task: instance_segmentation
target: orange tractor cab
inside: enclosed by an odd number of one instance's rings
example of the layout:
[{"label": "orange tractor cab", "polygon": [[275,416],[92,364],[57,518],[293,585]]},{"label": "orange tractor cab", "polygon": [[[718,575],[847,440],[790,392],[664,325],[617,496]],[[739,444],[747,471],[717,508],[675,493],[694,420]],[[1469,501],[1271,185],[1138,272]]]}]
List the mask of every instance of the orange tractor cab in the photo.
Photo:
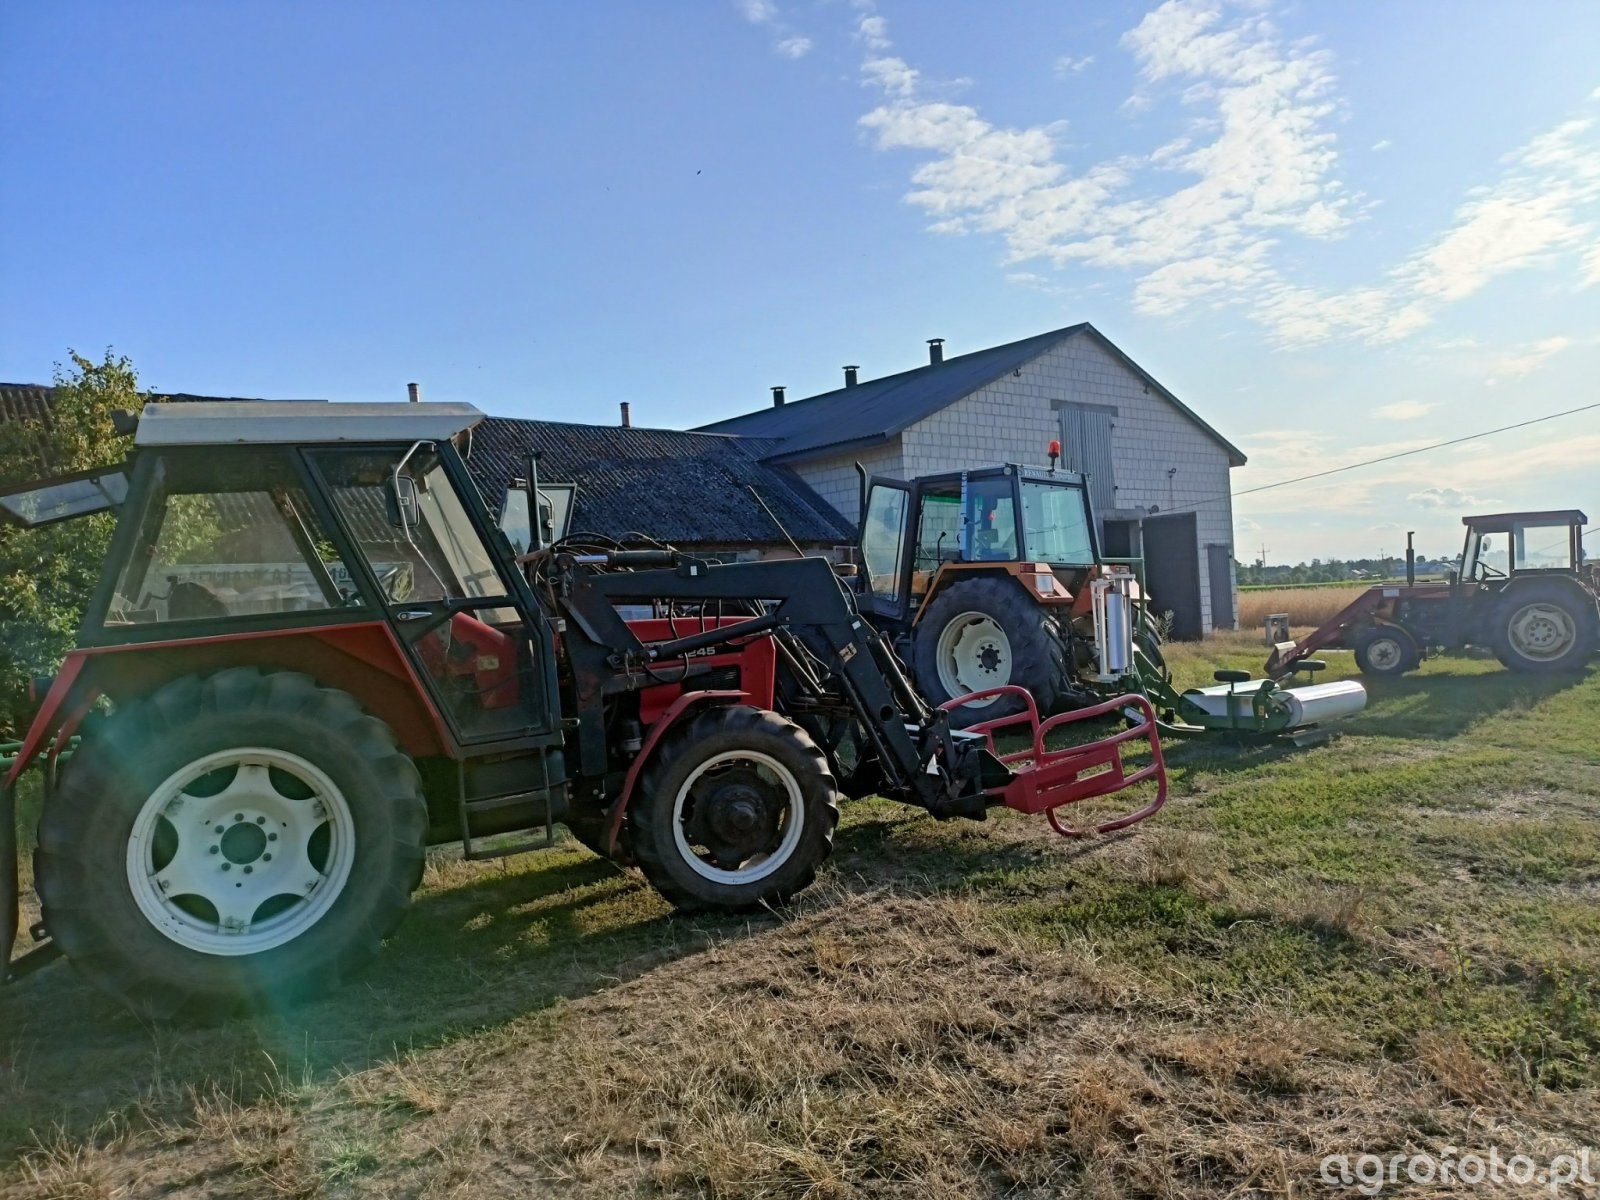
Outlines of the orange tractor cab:
[{"label": "orange tractor cab", "polygon": [[[1129,564],[1107,564],[1102,557],[1084,478],[1079,473],[1006,465],[921,477],[908,482],[877,477],[865,478],[859,539],[862,610],[897,640],[922,692],[939,705],[965,694],[1008,685],[1022,686],[1044,710],[1098,702],[1087,677],[1106,673],[1097,651],[1093,580],[1118,578],[1115,604],[1129,601],[1127,615],[1145,657],[1160,668],[1159,638],[1145,620],[1140,587]],[[1016,703],[1013,694],[957,708],[957,719],[974,723]]]},{"label": "orange tractor cab", "polygon": [[[1079,473],[1004,464],[902,481],[863,475],[858,577],[860,610],[894,642],[926,698],[949,710],[955,725],[983,731],[1010,714],[1067,709],[1103,712],[1106,700],[1133,691],[1147,700],[1162,733],[1173,736],[1218,735],[1234,741],[1290,735],[1298,742],[1324,739],[1327,722],[1361,711],[1367,695],[1353,680],[1291,687],[1236,671],[1216,671],[1213,686],[1177,690],[1165,666],[1158,633],[1147,617],[1139,560],[1108,560],[1101,555],[1085,479]],[[1312,673],[1324,664],[1306,659],[1295,670]]]}]

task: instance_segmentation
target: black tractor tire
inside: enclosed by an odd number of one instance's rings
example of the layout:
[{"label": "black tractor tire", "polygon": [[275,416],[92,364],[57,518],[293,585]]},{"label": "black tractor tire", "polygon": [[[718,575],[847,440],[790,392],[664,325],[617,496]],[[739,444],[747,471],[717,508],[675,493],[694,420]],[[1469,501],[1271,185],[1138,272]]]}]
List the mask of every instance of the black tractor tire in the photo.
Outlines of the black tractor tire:
[{"label": "black tractor tire", "polygon": [[[404,916],[424,868],[427,812],[418,772],[389,729],[348,694],[320,686],[305,674],[232,668],[205,677],[185,676],[119,708],[84,737],[41,815],[34,869],[46,927],[69,961],[91,984],[149,1020],[204,1019],[283,1005],[334,989],[374,955]],[[259,951],[221,945],[223,912],[204,892],[178,892],[164,904],[160,876],[182,868],[224,900],[251,869],[261,872],[249,885],[266,898],[250,910],[244,935],[261,944]],[[241,822],[213,827],[204,810],[219,804],[240,809]],[[179,784],[206,759],[218,765]]]},{"label": "black tractor tire", "polygon": [[1415,641],[1405,629],[1392,625],[1378,625],[1363,631],[1354,642],[1353,651],[1358,670],[1365,675],[1377,678],[1396,678],[1420,665],[1421,657]]},{"label": "black tractor tire", "polygon": [[1515,582],[1504,589],[1491,610],[1488,627],[1491,649],[1501,663],[1513,671],[1533,673],[1554,673],[1582,671],[1595,653],[1598,631],[1594,598],[1574,582],[1558,578]]},{"label": "black tractor tire", "polygon": [[[916,627],[913,651],[913,671],[919,690],[932,705],[941,705],[964,693],[1006,684],[1019,685],[1031,694],[1042,715],[1058,708],[1069,685],[1066,645],[1056,616],[1010,576],[992,575],[956,582],[941,592],[926,608]],[[944,675],[954,673],[953,663],[941,672],[940,657],[953,657],[945,635],[955,623],[972,621],[976,617],[987,617],[1004,635],[1007,650],[997,651],[993,668],[978,663],[977,673],[993,673],[994,678],[968,680],[982,685],[953,691]],[[960,728],[1019,712],[1025,707],[1019,699],[1007,695],[977,706],[963,706],[950,712],[952,726]],[[981,647],[978,654],[987,654],[991,647]]]},{"label": "black tractor tire", "polygon": [[1160,634],[1153,626],[1146,625],[1143,629],[1136,629],[1134,637],[1137,648],[1141,651],[1158,673],[1164,682],[1170,683],[1172,678],[1171,670],[1166,664],[1162,648],[1163,644]]},{"label": "black tractor tire", "polygon": [[[739,911],[781,905],[810,885],[831,851],[838,818],[838,790],[824,753],[799,725],[773,712],[743,705],[710,708],[669,733],[643,771],[627,814],[630,851],[649,882],[669,902],[682,911]],[[765,863],[754,853],[734,867],[723,867],[696,854],[691,840],[705,836],[697,821],[711,816],[695,810],[698,804],[715,804],[725,829],[735,827],[728,822],[746,822],[737,832],[755,832],[753,842],[777,840]],[[721,782],[693,789],[705,776],[699,773],[722,757]],[[756,772],[752,758],[737,766],[741,752],[766,759]]]}]

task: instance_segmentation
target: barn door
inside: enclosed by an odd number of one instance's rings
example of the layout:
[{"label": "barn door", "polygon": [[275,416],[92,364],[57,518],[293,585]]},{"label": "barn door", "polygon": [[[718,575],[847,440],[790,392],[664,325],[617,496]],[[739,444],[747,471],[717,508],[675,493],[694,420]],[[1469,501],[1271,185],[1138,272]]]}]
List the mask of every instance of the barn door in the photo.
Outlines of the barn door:
[{"label": "barn door", "polygon": [[1224,543],[1210,543],[1207,548],[1212,621],[1212,628],[1218,630],[1232,630],[1235,626],[1234,602],[1231,570],[1232,554],[1231,547]]},{"label": "barn door", "polygon": [[1116,408],[1109,406],[1071,402],[1060,405],[1061,433],[1064,466],[1087,476],[1091,504],[1097,519],[1103,522],[1106,515],[1116,508],[1116,485],[1112,446]]}]

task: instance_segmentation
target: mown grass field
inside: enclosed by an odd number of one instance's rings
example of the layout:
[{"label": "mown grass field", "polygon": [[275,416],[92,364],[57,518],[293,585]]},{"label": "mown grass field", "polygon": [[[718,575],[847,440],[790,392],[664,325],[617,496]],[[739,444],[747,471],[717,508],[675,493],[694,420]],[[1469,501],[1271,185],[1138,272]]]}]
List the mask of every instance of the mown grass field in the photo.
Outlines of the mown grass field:
[{"label": "mown grass field", "polygon": [[[942,824],[882,801],[849,808],[827,878],[792,911],[753,919],[677,919],[641,882],[572,846],[495,865],[436,859],[410,919],[374,968],[329,999],[292,1012],[204,1029],[143,1028],[56,966],[0,996],[0,1193],[13,1197],[660,1196],[769,1197],[1300,1196],[1319,1193],[1322,1155],[1495,1148],[1545,1159],[1600,1141],[1600,668],[1580,680],[1515,677],[1490,660],[1450,658],[1373,689],[1372,704],[1333,745],[1311,749],[1171,745],[1175,798],[1152,822],[1089,844],[1064,843],[1037,818]],[[1213,665],[1257,666],[1264,650],[1247,635],[1173,651],[1185,682],[1202,682]],[[1349,670],[1348,655],[1332,655],[1329,676]]]}]

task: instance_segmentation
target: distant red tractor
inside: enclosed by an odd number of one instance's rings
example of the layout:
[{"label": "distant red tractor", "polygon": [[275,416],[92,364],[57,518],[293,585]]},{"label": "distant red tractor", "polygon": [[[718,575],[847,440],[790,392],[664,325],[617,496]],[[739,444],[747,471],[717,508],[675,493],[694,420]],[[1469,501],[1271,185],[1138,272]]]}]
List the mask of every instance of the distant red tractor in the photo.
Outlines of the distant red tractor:
[{"label": "distant red tractor", "polygon": [[1290,673],[1298,662],[1326,648],[1352,649],[1359,669],[1369,676],[1400,676],[1439,651],[1469,647],[1489,649],[1504,666],[1520,672],[1549,673],[1583,670],[1600,643],[1600,589],[1595,566],[1584,562],[1582,536],[1588,517],[1578,509],[1496,514],[1463,518],[1467,533],[1462,556],[1447,582],[1374,586],[1302,641],[1279,643],[1268,660],[1266,673],[1277,679]]}]

